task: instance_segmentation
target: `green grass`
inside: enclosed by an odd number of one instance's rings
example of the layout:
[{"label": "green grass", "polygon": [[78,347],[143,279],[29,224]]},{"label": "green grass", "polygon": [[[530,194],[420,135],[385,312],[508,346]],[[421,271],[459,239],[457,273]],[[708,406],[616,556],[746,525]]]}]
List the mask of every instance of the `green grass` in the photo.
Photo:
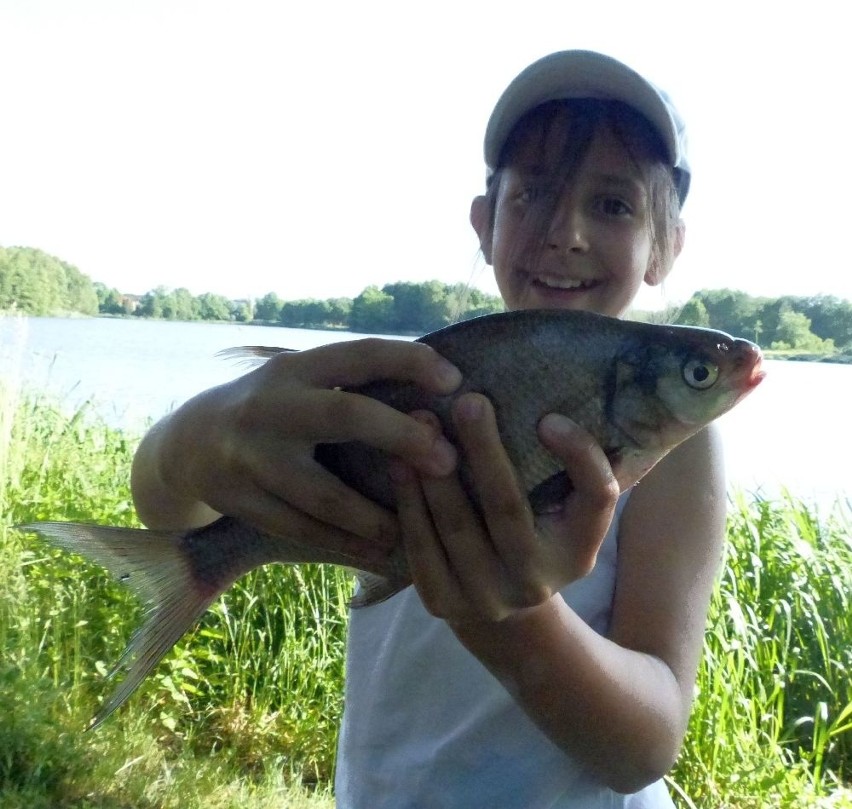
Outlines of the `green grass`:
[{"label": "green grass", "polygon": [[[34,807],[308,807],[318,809],[334,806],[329,791],[341,707],[348,575],[334,568],[269,566],[242,579],[165,660],[131,700],[94,733],[82,731],[110,686],[103,678],[139,622],[139,609],[127,593],[99,570],[11,529],[12,524],[42,519],[81,520],[134,526],[128,478],[135,441],[80,412],[70,419],[42,401],[22,400],[0,391],[0,807]],[[695,709],[686,746],[669,783],[681,807],[851,807],[852,766],[852,543],[848,509],[822,520],[794,499],[773,503],[738,497],[731,503],[728,554],[712,605]]]},{"label": "green grass", "polygon": [[350,585],[347,575],[335,568],[270,566],[242,579],[169,656],[122,710],[95,732],[82,731],[111,685],[103,679],[141,619],[134,599],[98,569],[9,528],[14,524],[42,519],[82,520],[121,525],[135,525],[129,497],[129,469],[135,442],[80,413],[69,420],[43,401],[12,405],[0,395],[0,439],[6,430],[0,475],[0,807],[202,807],[332,806],[328,791],[334,763],[336,729],[341,712],[346,606]]},{"label": "green grass", "polygon": [[793,499],[774,503],[737,496],[729,509],[728,542],[724,567],[712,602],[689,737],[672,779],[692,801],[683,800],[683,806],[732,806],[741,807],[835,805],[852,806],[848,783],[852,776],[852,532],[848,509],[839,507],[829,519],[818,520],[813,510]]}]

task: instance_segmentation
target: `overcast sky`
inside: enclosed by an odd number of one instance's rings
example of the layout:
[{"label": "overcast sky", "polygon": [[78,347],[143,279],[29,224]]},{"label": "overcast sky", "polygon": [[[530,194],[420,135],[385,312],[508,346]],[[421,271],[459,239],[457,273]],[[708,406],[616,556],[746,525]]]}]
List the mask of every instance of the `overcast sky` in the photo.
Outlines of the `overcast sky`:
[{"label": "overcast sky", "polygon": [[[832,294],[852,300],[852,197],[849,30],[839,3],[715,2],[478,2],[264,2],[260,0],[0,0],[0,244],[39,247],[123,292],[144,292],[160,285],[248,298],[273,290],[283,298],[355,296],[367,285],[403,280],[469,281],[495,291],[467,219],[470,199],[483,189],[482,135],[491,107],[508,81],[531,61],[553,50],[576,47],[598,49],[623,60],[671,93],[688,122],[694,180],[686,208],[687,246],[664,291],[668,301],[682,302],[696,289],[729,286],[760,296]],[[639,305],[655,305],[659,295],[649,295]]]}]

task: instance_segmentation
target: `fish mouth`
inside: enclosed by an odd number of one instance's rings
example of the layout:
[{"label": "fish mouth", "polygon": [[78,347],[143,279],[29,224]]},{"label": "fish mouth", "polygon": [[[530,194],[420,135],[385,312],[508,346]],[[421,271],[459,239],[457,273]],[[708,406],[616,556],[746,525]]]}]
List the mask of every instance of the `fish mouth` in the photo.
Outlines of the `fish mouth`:
[{"label": "fish mouth", "polygon": [[750,370],[744,382],[748,389],[756,387],[763,379],[766,375],[766,371],[763,368],[763,357],[761,349],[755,344],[747,341],[743,341],[742,350],[741,363]]},{"label": "fish mouth", "polygon": [[763,355],[759,346],[747,340],[735,340],[734,347],[738,353],[733,373],[735,383],[740,391],[740,398],[748,394],[762,382],[767,373],[763,368]]},{"label": "fish mouth", "polygon": [[767,372],[759,365],[753,368],[751,374],[748,378],[745,383],[749,390],[750,390],[757,386],[766,376]]}]

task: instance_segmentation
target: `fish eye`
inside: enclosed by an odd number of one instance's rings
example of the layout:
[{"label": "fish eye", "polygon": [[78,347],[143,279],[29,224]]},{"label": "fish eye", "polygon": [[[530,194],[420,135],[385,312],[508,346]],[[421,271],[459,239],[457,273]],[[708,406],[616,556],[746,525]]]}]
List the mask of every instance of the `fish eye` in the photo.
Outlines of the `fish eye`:
[{"label": "fish eye", "polygon": [[705,390],[713,386],[717,380],[719,375],[719,370],[717,366],[707,361],[699,359],[690,359],[685,362],[682,370],[684,381],[691,387],[698,390]]}]

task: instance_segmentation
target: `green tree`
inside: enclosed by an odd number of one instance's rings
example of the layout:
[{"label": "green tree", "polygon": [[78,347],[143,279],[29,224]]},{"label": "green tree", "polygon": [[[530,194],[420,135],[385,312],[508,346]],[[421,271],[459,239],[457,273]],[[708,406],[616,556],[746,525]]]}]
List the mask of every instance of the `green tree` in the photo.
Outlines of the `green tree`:
[{"label": "green tree", "polygon": [[350,321],[350,329],[357,332],[372,333],[388,332],[388,324],[394,323],[394,298],[390,295],[374,286],[366,287],[360,295],[353,300]]},{"label": "green tree", "polygon": [[99,310],[98,299],[92,281],[75,267],[64,262],[59,262],[64,271],[65,279],[65,289],[64,304],[70,311],[90,315],[97,315]]},{"label": "green tree", "polygon": [[113,315],[118,315],[127,314],[121,293],[116,288],[109,288],[104,284],[97,281],[94,285],[95,292],[97,299],[99,313]]},{"label": "green tree", "polygon": [[796,309],[809,317],[812,322],[811,329],[813,333],[824,339],[831,339],[839,347],[852,349],[852,303],[833,296],[824,295],[797,299]]},{"label": "green tree", "polygon": [[280,320],[283,326],[294,327],[330,327],[334,328],[348,326],[352,304],[352,300],[347,298],[338,298],[322,300],[310,299],[283,302],[281,309]]},{"label": "green tree", "polygon": [[251,302],[247,300],[239,300],[230,302],[230,316],[232,320],[239,322],[248,322],[252,320],[253,316],[253,308]]},{"label": "green tree", "polygon": [[160,286],[146,293],[141,297],[139,305],[135,313],[138,317],[159,318],[167,317],[166,312],[173,311],[173,302],[170,300],[168,291],[164,287]]},{"label": "green tree", "polygon": [[754,334],[757,319],[765,320],[761,310],[765,299],[754,298],[741,291],[726,289],[719,290],[703,290],[697,293],[692,297],[702,303],[706,310],[710,326],[736,336]]},{"label": "green tree", "polygon": [[348,327],[353,303],[352,299],[343,297],[344,298],[336,298],[328,300],[329,306],[329,325],[340,327]]},{"label": "green tree", "polygon": [[204,293],[198,297],[196,305],[198,316],[202,320],[225,321],[230,321],[232,317],[231,311],[232,305],[230,301],[223,296],[210,293]]},{"label": "green tree", "polygon": [[196,300],[186,288],[179,288],[170,292],[166,292],[162,298],[162,317],[170,320],[189,321],[199,319]]},{"label": "green tree", "polygon": [[499,296],[489,295],[478,289],[466,284],[458,283],[447,287],[446,305],[448,317],[448,322],[454,322],[471,318],[500,312],[506,309],[502,300]]},{"label": "green tree", "polygon": [[29,254],[21,252],[21,248],[3,248],[0,257],[0,309],[7,310],[15,309],[22,312],[32,314],[42,314],[43,294],[36,286],[37,279],[31,269],[31,259]]},{"label": "green tree", "polygon": [[710,316],[704,303],[701,298],[697,296],[693,296],[681,309],[675,321],[677,324],[694,326],[706,328],[710,326]]},{"label": "green tree", "polygon": [[261,298],[255,303],[254,314],[254,319],[272,322],[279,321],[282,303],[278,296],[273,292],[269,292]]},{"label": "green tree", "polygon": [[98,300],[92,281],[72,265],[35,248],[21,247],[0,248],[0,310],[14,309],[31,315],[50,315],[72,312],[87,314],[96,314],[98,310]]},{"label": "green tree", "polygon": [[776,331],[776,339],[770,346],[775,349],[793,349],[811,352],[830,352],[834,350],[834,341],[821,339],[811,331],[811,321],[805,314],[787,309],[780,314],[778,327]]},{"label": "green tree", "polygon": [[385,285],[381,291],[393,298],[393,311],[387,328],[398,333],[412,332],[417,333],[430,332],[450,323],[447,288],[443,283],[434,280],[421,283],[401,282]]}]

